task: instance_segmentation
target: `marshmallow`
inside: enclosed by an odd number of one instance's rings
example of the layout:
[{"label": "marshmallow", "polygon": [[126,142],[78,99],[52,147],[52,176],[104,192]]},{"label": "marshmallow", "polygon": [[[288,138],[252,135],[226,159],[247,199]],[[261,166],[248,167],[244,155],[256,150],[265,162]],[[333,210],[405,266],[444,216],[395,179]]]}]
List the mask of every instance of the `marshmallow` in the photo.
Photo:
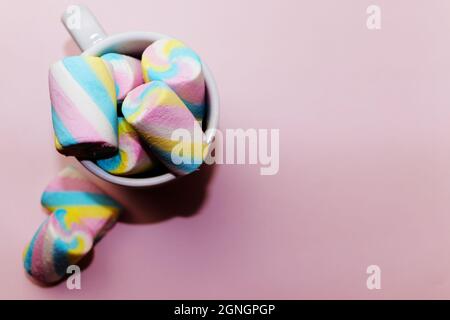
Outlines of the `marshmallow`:
[{"label": "marshmallow", "polygon": [[156,41],[146,48],[142,56],[142,64],[144,80],[147,82],[157,80],[165,82],[182,100],[198,121],[202,121],[205,111],[205,85],[201,61],[197,54],[180,41],[173,39],[164,38]]},{"label": "marshmallow", "polygon": [[25,270],[34,278],[44,283],[53,283],[62,279],[66,274],[68,266],[76,264],[92,249],[93,245],[94,239],[89,229],[74,213],[70,213],[63,209],[58,209],[47,218],[41,225],[24,251],[23,257]]},{"label": "marshmallow", "polygon": [[138,135],[131,125],[127,123],[123,117],[119,117],[118,120],[119,144],[119,152],[114,157],[97,161],[97,165],[109,173],[117,175],[129,175],[142,173],[151,169],[154,165],[154,164],[142,146]]},{"label": "marshmallow", "polygon": [[58,174],[57,177],[50,182],[42,194],[41,201],[42,206],[51,212],[60,209],[64,209],[70,214],[80,219],[91,231],[95,240],[100,239],[115,223],[121,210],[121,206],[117,202],[107,195],[99,188],[76,171],[73,167],[67,167]]},{"label": "marshmallow", "polygon": [[117,136],[117,104],[114,83],[109,67],[101,58],[86,56],[72,56],[55,63],[50,67],[49,76],[50,97],[52,105],[52,117],[55,136],[55,142],[57,150],[64,155],[76,156],[80,159],[98,159],[112,156],[117,150],[118,141]]},{"label": "marshmallow", "polygon": [[142,69],[140,60],[132,57],[120,54],[114,53],[108,53],[101,56],[102,59],[106,61],[110,64],[114,79],[115,82],[117,99],[119,100],[123,100],[129,91],[140,85],[144,82],[142,74]]},{"label": "marshmallow", "polygon": [[120,205],[81,175],[73,167],[68,167],[60,172],[56,178],[49,184],[42,195],[41,202],[46,209],[53,212],[41,225],[24,251],[23,257],[25,270],[34,278],[44,283],[52,283],[61,280],[66,274],[68,266],[78,263],[93,247],[115,223],[121,210]]},{"label": "marshmallow", "polygon": [[[136,88],[129,93],[122,104],[122,112],[126,119],[150,146],[153,153],[172,171],[180,175],[185,175],[195,170],[201,165],[203,158],[203,149],[207,147],[205,143],[205,138],[200,126],[192,114],[178,96],[164,83],[160,81],[152,81]],[[182,134],[188,134],[187,138]]]}]

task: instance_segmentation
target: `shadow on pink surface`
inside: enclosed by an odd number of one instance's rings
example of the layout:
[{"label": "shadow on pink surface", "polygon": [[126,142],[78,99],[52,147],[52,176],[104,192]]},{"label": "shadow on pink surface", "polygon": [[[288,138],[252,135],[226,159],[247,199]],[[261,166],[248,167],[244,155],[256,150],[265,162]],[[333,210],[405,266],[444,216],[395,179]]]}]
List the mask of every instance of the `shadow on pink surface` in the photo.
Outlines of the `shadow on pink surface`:
[{"label": "shadow on pink surface", "polygon": [[198,212],[208,195],[208,184],[214,174],[215,166],[205,165],[200,170],[187,176],[181,177],[164,185],[148,189],[132,189],[124,187],[108,185],[106,188],[104,183],[102,187],[123,205],[125,210],[118,221],[130,224],[143,224],[158,223],[176,217],[189,217],[194,215]]}]

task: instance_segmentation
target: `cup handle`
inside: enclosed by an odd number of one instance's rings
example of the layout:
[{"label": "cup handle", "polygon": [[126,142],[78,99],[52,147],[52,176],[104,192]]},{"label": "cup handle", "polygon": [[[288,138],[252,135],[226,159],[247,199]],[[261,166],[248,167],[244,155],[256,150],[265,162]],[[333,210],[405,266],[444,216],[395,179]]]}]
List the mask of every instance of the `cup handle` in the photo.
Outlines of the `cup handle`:
[{"label": "cup handle", "polygon": [[95,17],[88,8],[82,5],[70,5],[62,15],[61,20],[65,27],[80,49],[83,51],[89,48],[106,37],[106,33],[105,32]]}]

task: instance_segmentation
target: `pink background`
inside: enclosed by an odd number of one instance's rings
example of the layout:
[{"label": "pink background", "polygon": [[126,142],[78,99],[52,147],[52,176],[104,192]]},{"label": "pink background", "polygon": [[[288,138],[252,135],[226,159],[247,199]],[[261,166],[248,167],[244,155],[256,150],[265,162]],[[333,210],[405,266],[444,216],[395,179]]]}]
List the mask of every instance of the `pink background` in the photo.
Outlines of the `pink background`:
[{"label": "pink background", "polygon": [[[24,274],[21,258],[23,248],[46,215],[39,204],[40,195],[47,183],[65,164],[75,162],[57,154],[53,146],[46,71],[50,63],[66,55],[79,53],[58,19],[69,1],[0,1],[0,20],[2,57],[0,83],[3,120],[0,127],[1,175],[0,258],[0,298],[160,298],[450,298],[450,1],[367,1],[363,0],[255,1],[160,0],[142,1],[90,1],[89,5],[109,33],[136,30],[163,32],[184,40],[198,52],[215,74],[221,97],[221,128],[280,128],[280,173],[274,176],[260,176],[258,166],[219,165],[176,185],[156,190],[134,192],[107,187],[129,207],[129,214],[97,245],[92,261],[82,274],[82,291],[68,291],[63,283],[55,287],[43,288],[32,283]],[[366,27],[366,7],[374,2],[382,8],[382,31],[369,31]],[[366,267],[373,263],[382,268],[382,289],[371,291],[366,288]]]}]

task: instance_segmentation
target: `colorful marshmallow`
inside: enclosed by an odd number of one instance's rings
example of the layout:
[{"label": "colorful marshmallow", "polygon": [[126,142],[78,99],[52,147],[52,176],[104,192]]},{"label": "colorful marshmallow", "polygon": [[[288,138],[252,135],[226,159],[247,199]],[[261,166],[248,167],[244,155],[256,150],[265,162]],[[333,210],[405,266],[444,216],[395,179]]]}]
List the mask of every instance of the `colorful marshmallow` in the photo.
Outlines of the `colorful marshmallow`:
[{"label": "colorful marshmallow", "polygon": [[67,167],[58,174],[57,177],[50,182],[42,194],[41,201],[42,206],[51,212],[60,209],[64,209],[71,215],[78,217],[91,231],[96,241],[100,239],[116,222],[122,208],[116,201],[106,194],[72,167]]},{"label": "colorful marshmallow", "polygon": [[140,85],[144,83],[142,72],[141,62],[137,59],[132,57],[120,54],[114,53],[108,53],[101,56],[101,58],[109,63],[111,67],[115,83],[117,99],[119,100],[123,100],[129,91]]},{"label": "colorful marshmallow", "polygon": [[100,58],[88,56],[74,56],[65,58],[55,63],[50,67],[49,76],[49,86],[52,109],[52,118],[55,135],[55,142],[57,150],[64,155],[75,156],[80,159],[99,159],[112,156],[117,150],[118,143],[117,130],[117,105],[114,81],[107,63]]},{"label": "colorful marshmallow", "polygon": [[144,80],[147,82],[156,80],[165,82],[182,100],[198,121],[203,119],[205,111],[205,83],[202,68],[202,63],[199,57],[194,51],[178,40],[165,38],[156,41],[146,48],[142,55],[142,64]]},{"label": "colorful marshmallow", "polygon": [[160,81],[152,81],[136,88],[129,93],[122,104],[122,112],[126,119],[150,146],[153,152],[170,170],[179,175],[185,175],[197,169],[201,164],[203,160],[203,154],[207,148],[204,135],[200,126],[192,114],[187,108],[183,102],[168,85]]},{"label": "colorful marshmallow", "polygon": [[23,257],[25,270],[34,278],[41,282],[49,284],[61,280],[66,274],[67,267],[77,263],[92,249],[94,241],[91,231],[75,214],[69,212],[64,209],[58,209],[47,218],[41,225],[24,251]]},{"label": "colorful marshmallow", "polygon": [[121,210],[120,205],[81,175],[72,166],[61,171],[58,175],[47,187],[42,196],[41,202],[44,207],[53,213],[43,222],[24,251],[23,257],[25,270],[34,278],[41,282],[49,284],[59,281],[66,275],[67,269],[70,265],[77,264],[93,247],[115,223]]},{"label": "colorful marshmallow", "polygon": [[119,143],[119,151],[114,157],[97,161],[97,165],[109,173],[117,175],[129,175],[142,173],[151,169],[154,165],[151,159],[142,146],[137,132],[133,128],[123,117],[119,117],[118,121]]}]

